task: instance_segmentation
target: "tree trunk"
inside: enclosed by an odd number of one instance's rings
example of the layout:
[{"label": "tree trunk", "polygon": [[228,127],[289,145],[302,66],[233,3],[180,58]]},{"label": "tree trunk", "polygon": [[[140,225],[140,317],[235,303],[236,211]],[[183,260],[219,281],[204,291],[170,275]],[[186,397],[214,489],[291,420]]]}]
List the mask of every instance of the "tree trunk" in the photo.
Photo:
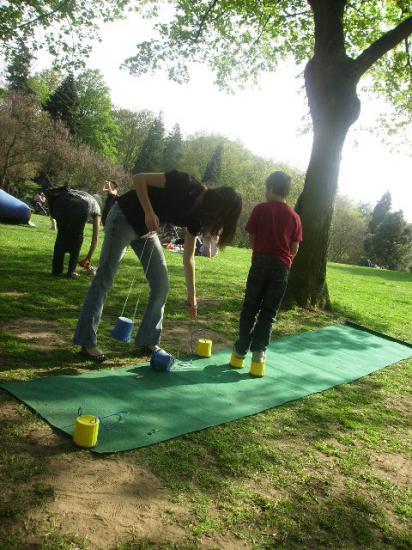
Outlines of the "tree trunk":
[{"label": "tree trunk", "polygon": [[314,307],[329,308],[330,304],[326,281],[326,268],[329,234],[338,179],[342,148],[349,128],[358,118],[360,110],[360,103],[356,93],[357,78],[354,71],[353,62],[341,51],[322,59],[312,59],[308,64],[305,71],[305,82],[313,122],[314,134],[311,156],[306,176],[304,189],[298,205],[303,227],[303,242],[293,265],[285,305],[290,306],[296,304],[303,307]]}]

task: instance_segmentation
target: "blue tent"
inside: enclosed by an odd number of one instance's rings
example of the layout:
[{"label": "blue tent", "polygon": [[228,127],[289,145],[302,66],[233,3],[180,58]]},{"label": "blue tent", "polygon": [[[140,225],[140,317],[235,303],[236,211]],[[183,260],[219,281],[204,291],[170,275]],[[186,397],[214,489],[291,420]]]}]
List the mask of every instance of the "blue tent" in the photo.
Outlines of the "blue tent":
[{"label": "blue tent", "polygon": [[0,189],[0,221],[5,223],[22,224],[26,224],[30,221],[31,211],[28,205],[4,191]]}]

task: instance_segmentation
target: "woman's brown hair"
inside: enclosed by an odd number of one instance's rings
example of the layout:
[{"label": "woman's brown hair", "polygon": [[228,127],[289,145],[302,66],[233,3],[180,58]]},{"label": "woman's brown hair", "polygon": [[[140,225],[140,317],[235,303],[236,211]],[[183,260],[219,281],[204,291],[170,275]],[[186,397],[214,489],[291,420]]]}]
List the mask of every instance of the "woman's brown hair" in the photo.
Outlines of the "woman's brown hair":
[{"label": "woman's brown hair", "polygon": [[230,244],[233,239],[242,207],[242,196],[231,187],[226,186],[209,189],[207,187],[200,203],[194,209],[192,214],[200,220],[202,231],[219,237],[218,247],[221,249]]}]

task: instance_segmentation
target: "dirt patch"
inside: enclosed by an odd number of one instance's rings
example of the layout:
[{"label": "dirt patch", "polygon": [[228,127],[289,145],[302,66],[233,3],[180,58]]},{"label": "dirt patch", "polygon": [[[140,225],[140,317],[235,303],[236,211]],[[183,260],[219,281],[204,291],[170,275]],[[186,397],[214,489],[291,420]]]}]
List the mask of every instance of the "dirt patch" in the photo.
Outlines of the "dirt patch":
[{"label": "dirt patch", "polygon": [[395,397],[386,397],[384,401],[386,406],[391,409],[397,410],[407,417],[412,417],[411,413],[412,409],[412,397],[405,395]]},{"label": "dirt patch", "polygon": [[199,311],[202,312],[207,311],[212,309],[216,309],[221,306],[222,306],[223,302],[220,300],[200,300],[199,303],[198,308],[199,306]]},{"label": "dirt patch", "polygon": [[48,351],[59,348],[63,345],[66,345],[66,341],[57,333],[61,326],[59,322],[32,318],[18,319],[6,324],[3,324],[1,328],[7,333],[12,336],[27,343],[30,349],[38,351]]},{"label": "dirt patch", "polygon": [[184,530],[175,524],[174,518],[180,510],[170,501],[168,492],[154,475],[129,460],[114,458],[96,459],[89,455],[76,453],[70,456],[56,457],[51,460],[45,481],[54,488],[55,500],[49,506],[53,521],[58,527],[60,534],[75,535],[89,540],[93,548],[102,549],[114,548],[119,542],[124,542],[130,539],[144,537],[154,541],[177,540],[184,538]]},{"label": "dirt patch", "polygon": [[4,292],[0,292],[0,296],[12,297],[19,298],[24,296],[28,293],[16,291],[2,291]]},{"label": "dirt patch", "polygon": [[389,479],[394,485],[400,488],[405,489],[412,487],[412,470],[410,461],[397,454],[388,454],[382,453],[373,457],[373,465],[372,470],[374,474],[381,478]]},{"label": "dirt patch", "polygon": [[200,548],[210,549],[217,550],[215,549],[234,550],[238,550],[244,548],[251,548],[250,543],[234,537],[227,534],[219,536],[214,536],[209,542],[206,538],[202,540]]},{"label": "dirt patch", "polygon": [[213,351],[225,348],[231,348],[233,341],[228,339],[223,335],[215,331],[208,329],[205,322],[201,321],[197,322],[193,327],[190,322],[185,321],[165,320],[162,336],[162,345],[166,349],[171,346],[178,347],[182,354],[190,353],[191,341],[194,349],[199,338],[204,338],[211,339],[213,343]]}]

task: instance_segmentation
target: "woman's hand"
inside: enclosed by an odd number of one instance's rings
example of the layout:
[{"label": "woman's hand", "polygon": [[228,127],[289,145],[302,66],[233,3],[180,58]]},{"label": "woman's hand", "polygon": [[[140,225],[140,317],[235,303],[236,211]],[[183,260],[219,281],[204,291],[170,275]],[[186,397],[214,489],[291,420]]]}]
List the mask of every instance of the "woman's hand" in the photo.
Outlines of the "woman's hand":
[{"label": "woman's hand", "polygon": [[156,214],[153,212],[154,213],[146,214],[145,217],[145,223],[149,232],[156,231],[159,229],[159,220]]},{"label": "woman's hand", "polygon": [[197,303],[191,304],[189,302],[188,306],[189,316],[191,320],[196,320],[197,316]]},{"label": "woman's hand", "polygon": [[154,232],[158,230],[159,226],[159,220],[153,209],[148,192],[148,187],[164,188],[166,184],[166,178],[164,173],[141,173],[133,176],[133,180],[135,187],[136,194],[145,214],[145,223],[149,232]]}]

